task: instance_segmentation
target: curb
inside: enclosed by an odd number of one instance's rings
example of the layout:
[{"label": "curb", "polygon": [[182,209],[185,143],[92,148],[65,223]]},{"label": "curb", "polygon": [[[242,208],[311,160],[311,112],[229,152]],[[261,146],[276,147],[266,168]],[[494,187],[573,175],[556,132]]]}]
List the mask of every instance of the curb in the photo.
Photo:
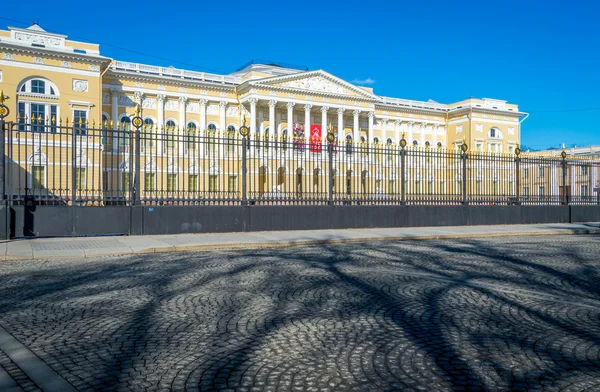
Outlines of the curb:
[{"label": "curb", "polygon": [[[258,242],[234,245],[230,244],[193,245],[185,246],[172,246],[156,248],[149,248],[137,251],[126,252],[122,252],[111,254],[84,254],[83,258],[97,258],[159,253],[166,253],[192,251],[204,251],[221,250],[258,249],[286,246],[315,245],[344,243],[349,242],[380,241],[405,241],[412,240],[421,241],[425,240],[482,238],[515,236],[524,235],[533,236],[556,235],[575,235],[600,234],[600,229],[559,229],[561,230],[537,231],[513,231],[509,232],[462,234],[439,234],[415,236],[398,236],[376,237],[346,238],[318,240],[281,241],[265,242]],[[81,259],[83,256],[40,256],[36,257],[20,256],[13,256],[8,254],[4,256],[4,261],[35,260],[64,260]]]}]

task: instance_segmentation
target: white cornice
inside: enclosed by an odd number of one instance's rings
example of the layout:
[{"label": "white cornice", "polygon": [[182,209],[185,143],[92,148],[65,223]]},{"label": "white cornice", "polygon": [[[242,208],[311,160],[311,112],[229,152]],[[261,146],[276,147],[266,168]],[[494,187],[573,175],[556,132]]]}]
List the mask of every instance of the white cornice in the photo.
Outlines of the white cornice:
[{"label": "white cornice", "polygon": [[16,44],[0,39],[0,51],[17,52],[48,57],[73,60],[97,64],[107,64],[112,60],[103,56],[92,54],[77,53],[72,51],[65,51],[58,49],[50,49],[31,46],[27,46]]},{"label": "white cornice", "polygon": [[91,71],[60,67],[41,64],[28,63],[12,60],[0,60],[0,66],[8,66],[19,67],[38,70],[42,70],[46,71],[64,73],[74,75],[78,75],[96,77],[100,76],[100,71]]},{"label": "white cornice", "polygon": [[122,86],[110,84],[103,84],[102,86],[103,90],[117,90],[124,93],[134,93],[139,92],[145,95],[152,95],[156,96],[160,95],[164,95],[168,97],[177,98],[185,97],[189,99],[193,99],[200,100],[204,99],[208,100],[212,102],[218,102],[222,101],[231,104],[237,104],[238,100],[234,98],[221,97],[217,97],[205,95],[189,93],[177,92],[171,92],[163,90],[141,88],[137,87],[132,87]]},{"label": "white cornice", "polygon": [[226,85],[213,82],[202,82],[183,79],[176,77],[153,75],[127,71],[115,70],[110,69],[106,76],[110,77],[110,76],[118,78],[121,77],[125,79],[134,80],[156,82],[167,82],[174,85],[202,88],[208,88],[214,90],[219,90],[231,92],[235,92],[237,86],[233,85]]}]

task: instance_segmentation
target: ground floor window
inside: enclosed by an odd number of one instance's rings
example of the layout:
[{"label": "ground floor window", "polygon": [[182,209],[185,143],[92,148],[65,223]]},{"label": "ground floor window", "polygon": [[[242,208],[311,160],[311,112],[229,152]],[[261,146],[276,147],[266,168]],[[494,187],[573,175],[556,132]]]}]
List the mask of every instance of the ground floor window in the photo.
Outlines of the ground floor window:
[{"label": "ground floor window", "polygon": [[44,187],[45,185],[45,167],[43,166],[33,166],[31,167],[32,179],[32,188],[35,189],[39,189]]},{"label": "ground floor window", "polygon": [[167,191],[169,192],[173,192],[176,190],[177,186],[177,174],[167,174]]},{"label": "ground floor window", "polygon": [[144,187],[146,191],[154,191],[155,189],[155,174],[153,173],[145,173],[144,178]]},{"label": "ground floor window", "polygon": [[237,190],[237,176],[231,175],[230,174],[228,181],[228,191],[231,192],[236,192]]},{"label": "ground floor window", "polygon": [[216,175],[210,175],[209,178],[209,192],[216,192],[217,190],[218,176]]},{"label": "ground floor window", "polygon": [[120,188],[124,191],[128,191],[130,186],[130,173],[128,172],[123,172],[122,175],[122,188]]},{"label": "ground floor window", "polygon": [[86,186],[86,169],[84,168],[76,168],[75,171],[75,179],[76,189],[79,190],[83,190]]},{"label": "ground floor window", "polygon": [[190,174],[188,177],[189,189],[189,191],[193,192],[197,192],[198,190],[198,175],[194,174]]}]

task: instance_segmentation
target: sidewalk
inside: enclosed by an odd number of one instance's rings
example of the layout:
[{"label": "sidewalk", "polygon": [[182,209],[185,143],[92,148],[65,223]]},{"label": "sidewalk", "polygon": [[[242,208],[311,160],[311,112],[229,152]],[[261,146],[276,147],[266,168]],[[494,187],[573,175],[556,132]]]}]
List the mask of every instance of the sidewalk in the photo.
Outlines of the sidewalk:
[{"label": "sidewalk", "polygon": [[68,258],[83,258],[100,256],[179,251],[236,248],[250,248],[299,244],[311,244],[371,240],[415,240],[453,238],[466,238],[519,235],[600,234],[600,223],[584,223],[580,224],[547,224],[525,225],[436,227],[327,230],[231,233],[130,236],[24,239],[0,242],[0,260]]}]

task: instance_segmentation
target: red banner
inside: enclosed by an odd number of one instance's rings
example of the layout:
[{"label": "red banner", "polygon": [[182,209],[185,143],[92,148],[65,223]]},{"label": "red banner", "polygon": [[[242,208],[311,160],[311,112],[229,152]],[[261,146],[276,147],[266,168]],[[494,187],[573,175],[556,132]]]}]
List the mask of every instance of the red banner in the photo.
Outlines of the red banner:
[{"label": "red banner", "polygon": [[310,134],[310,147],[309,147],[311,152],[316,152],[318,153],[322,151],[321,139],[322,129],[321,125],[315,124],[316,125],[311,125]]}]

